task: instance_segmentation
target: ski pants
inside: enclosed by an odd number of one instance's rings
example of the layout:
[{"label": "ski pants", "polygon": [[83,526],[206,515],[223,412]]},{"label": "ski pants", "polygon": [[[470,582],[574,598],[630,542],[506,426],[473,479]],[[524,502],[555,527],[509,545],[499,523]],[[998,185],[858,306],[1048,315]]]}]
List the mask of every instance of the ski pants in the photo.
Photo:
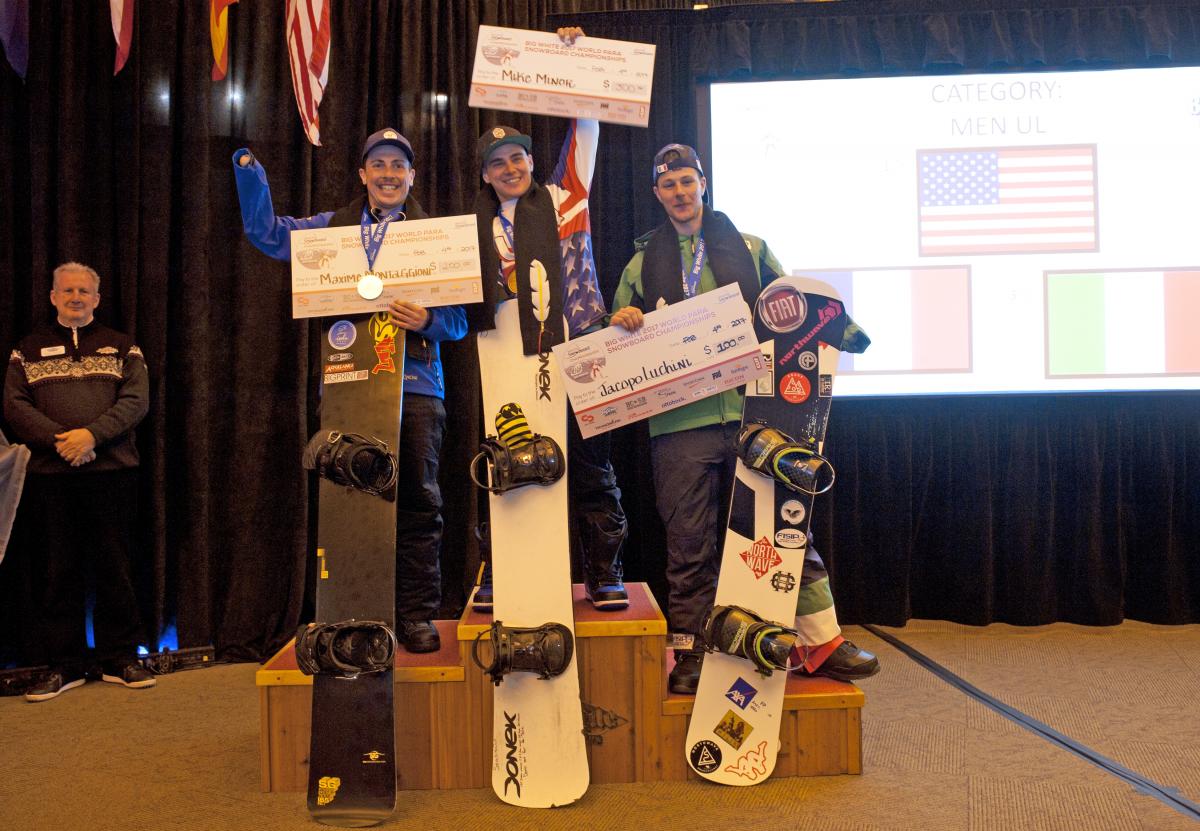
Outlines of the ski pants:
[{"label": "ski pants", "polygon": [[611,434],[605,433],[584,440],[573,411],[569,409],[567,441],[568,465],[568,490],[572,560],[586,564],[606,573],[615,559],[619,563],[619,551],[625,535],[626,517],[620,501],[621,494],[611,462]]},{"label": "ski pants", "polygon": [[443,527],[442,508],[443,503],[438,478],[440,455],[445,429],[446,417],[443,401],[433,396],[417,394],[404,394],[399,449],[399,474],[397,486],[396,537],[396,611],[398,619],[433,620],[441,604],[440,547]]}]

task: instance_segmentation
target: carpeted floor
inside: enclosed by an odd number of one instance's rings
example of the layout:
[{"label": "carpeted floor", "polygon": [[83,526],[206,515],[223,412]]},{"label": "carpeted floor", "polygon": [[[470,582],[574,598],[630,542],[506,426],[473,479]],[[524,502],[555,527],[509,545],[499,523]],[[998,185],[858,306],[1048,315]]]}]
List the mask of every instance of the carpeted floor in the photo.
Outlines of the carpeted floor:
[{"label": "carpeted floor", "polygon": [[[1200,829],[1200,822],[1080,757],[1027,731],[942,680],[906,655],[863,629],[851,626],[846,635],[880,656],[884,672],[864,683],[864,775],[768,781],[756,787],[731,788],[702,783],[593,786],[578,804],[546,812],[502,805],[488,790],[401,793],[396,814],[384,828],[460,831],[471,829],[685,829],[689,831],[781,829],[844,831],[1041,831],[1164,831]],[[30,704],[19,698],[0,698],[0,828],[7,831],[151,829],[208,829],[269,831],[317,828],[307,817],[302,794],[265,794],[259,791],[258,700],[253,665],[224,665],[163,676],[154,690],[135,691],[93,682],[49,702]],[[1192,802],[1200,804],[1200,626],[1161,627],[1133,622],[1105,629],[1065,625],[1025,628],[997,625],[981,628],[914,620],[902,629],[881,628],[996,698]]]}]

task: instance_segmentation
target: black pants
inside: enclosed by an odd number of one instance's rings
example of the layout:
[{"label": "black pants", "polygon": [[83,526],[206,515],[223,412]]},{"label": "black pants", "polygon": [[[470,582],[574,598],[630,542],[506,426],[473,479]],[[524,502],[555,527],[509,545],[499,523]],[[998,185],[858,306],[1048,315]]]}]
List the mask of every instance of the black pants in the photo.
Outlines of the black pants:
[{"label": "black pants", "polygon": [[137,645],[145,639],[132,580],[132,561],[136,524],[138,471],[132,469],[108,472],[46,475],[27,474],[20,509],[23,530],[22,547],[29,568],[30,602],[29,635],[26,647],[28,661],[82,669],[86,655],[85,604],[89,584],[95,592],[93,623],[96,657],[101,662],[135,657]]},{"label": "black pants", "polygon": [[396,612],[399,619],[431,620],[441,605],[440,547],[443,527],[442,509],[443,503],[438,478],[440,452],[445,431],[446,415],[442,400],[432,396],[406,393],[403,400],[402,421],[400,434],[396,524],[397,529]]},{"label": "black pants", "polygon": [[620,501],[621,494],[611,462],[611,433],[604,433],[585,440],[582,436],[573,410],[569,406],[567,442],[568,462],[568,492],[571,533],[572,560],[579,563],[581,556],[586,562],[605,565],[615,555],[612,546],[604,544],[603,531],[625,526],[625,515]]},{"label": "black pants", "polygon": [[733,440],[740,426],[736,421],[657,436],[651,439],[652,464],[658,511],[666,529],[667,551],[668,615],[672,629],[677,632],[698,634],[704,617],[714,602],[725,533],[726,519],[736,468]]}]

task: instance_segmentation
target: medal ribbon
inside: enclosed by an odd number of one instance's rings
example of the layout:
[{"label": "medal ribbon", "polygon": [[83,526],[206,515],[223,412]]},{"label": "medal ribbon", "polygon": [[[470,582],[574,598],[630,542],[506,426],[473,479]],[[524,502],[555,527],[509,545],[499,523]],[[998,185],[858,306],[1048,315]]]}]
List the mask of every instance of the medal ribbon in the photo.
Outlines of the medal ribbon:
[{"label": "medal ribbon", "polygon": [[502,231],[506,240],[511,258],[506,260],[504,257],[500,257],[501,263],[501,282],[513,296],[516,292],[515,267],[515,246],[513,232],[513,223],[503,213],[502,207],[497,214]]},{"label": "medal ribbon", "polygon": [[697,294],[701,275],[706,259],[704,238],[701,233],[694,246],[694,257],[690,272],[687,268],[686,261],[681,251],[681,277],[682,287],[685,298],[691,298]]},{"label": "medal ribbon", "polygon": [[386,214],[376,223],[372,223],[372,215],[368,207],[364,206],[360,227],[363,248],[367,258],[368,272],[373,271],[373,265],[378,253],[390,222],[395,219],[405,217],[402,208],[396,208]]}]

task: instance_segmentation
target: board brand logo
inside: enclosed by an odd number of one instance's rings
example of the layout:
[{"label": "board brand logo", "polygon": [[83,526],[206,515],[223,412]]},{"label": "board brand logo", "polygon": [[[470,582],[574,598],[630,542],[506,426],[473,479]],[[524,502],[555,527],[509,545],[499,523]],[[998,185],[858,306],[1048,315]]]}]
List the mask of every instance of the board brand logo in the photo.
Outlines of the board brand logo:
[{"label": "board brand logo", "polygon": [[780,571],[773,575],[771,579],[771,586],[775,591],[787,593],[793,591],[796,586],[795,576],[790,572],[784,572]]},{"label": "board brand logo", "polygon": [[689,752],[689,759],[694,769],[702,773],[709,773],[716,769],[721,764],[722,754],[720,749],[714,741],[702,740],[693,745]]},{"label": "board brand logo", "polygon": [[747,708],[757,694],[757,690],[742,678],[738,677],[734,683],[724,696],[743,710]]},{"label": "board brand logo", "polygon": [[740,553],[740,556],[757,578],[760,578],[773,568],[781,563],[782,559],[776,550],[770,545],[768,538],[765,536],[753,544],[749,550]]},{"label": "board brand logo", "polygon": [[519,714],[510,714],[504,711],[505,725],[505,743],[507,750],[505,771],[507,775],[504,786],[504,793],[507,794],[509,785],[514,785],[517,797],[521,796],[521,785],[519,779],[521,772],[517,757],[518,737],[519,732],[518,725]]},{"label": "board brand logo", "polygon": [[806,515],[806,511],[804,505],[797,500],[786,500],[780,508],[781,517],[784,521],[790,524],[797,525],[803,521]]},{"label": "board brand logo", "polygon": [[727,742],[735,749],[739,749],[753,730],[753,726],[729,709],[714,730],[714,733]]},{"label": "board brand logo", "polygon": [[330,804],[334,800],[341,784],[341,779],[338,777],[321,777],[318,781],[317,804],[322,805]]},{"label": "board brand logo", "polygon": [[738,758],[736,764],[725,767],[725,772],[732,773],[753,781],[766,774],[767,770],[766,757],[767,741],[761,741],[757,748]]},{"label": "board brand logo", "polygon": [[760,297],[757,304],[757,315],[770,330],[777,333],[786,333],[798,329],[806,317],[807,307],[803,294],[792,286],[784,284],[767,290]]},{"label": "board brand logo", "polygon": [[536,377],[536,387],[538,400],[552,400],[550,392],[551,382],[551,374],[549,368],[549,362],[550,356],[548,352],[543,352],[538,354],[539,365]]},{"label": "board brand logo", "polygon": [[363,764],[379,764],[386,763],[387,759],[386,754],[381,751],[376,750],[372,750],[363,754],[362,761]]},{"label": "board brand logo", "polygon": [[807,400],[811,391],[811,384],[803,374],[796,372],[789,372],[780,381],[780,395],[788,402],[794,404],[802,403]]},{"label": "board brand logo", "polygon": [[395,374],[396,370],[394,359],[396,348],[395,338],[398,328],[390,319],[389,315],[385,311],[374,314],[369,322],[369,329],[374,341],[374,347],[378,360],[377,365],[370,370],[373,375],[384,371]]}]

